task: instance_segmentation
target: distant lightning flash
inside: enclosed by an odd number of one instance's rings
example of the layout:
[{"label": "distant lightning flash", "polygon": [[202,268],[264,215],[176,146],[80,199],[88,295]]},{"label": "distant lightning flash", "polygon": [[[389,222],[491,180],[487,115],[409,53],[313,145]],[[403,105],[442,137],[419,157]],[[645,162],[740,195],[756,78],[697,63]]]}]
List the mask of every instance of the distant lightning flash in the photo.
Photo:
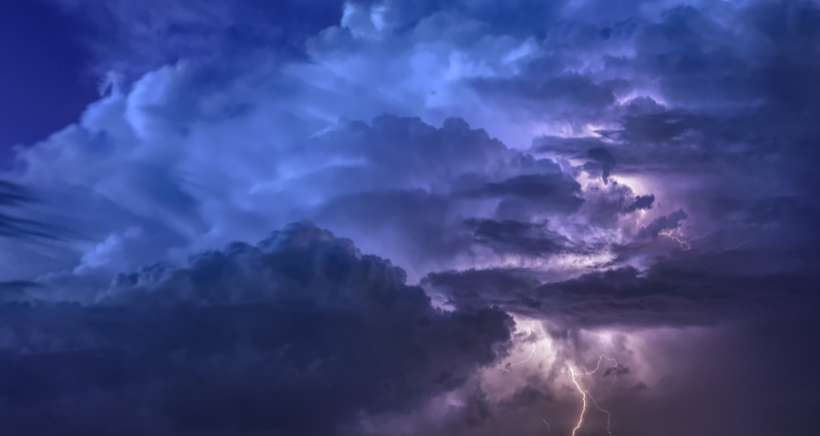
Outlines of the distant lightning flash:
[{"label": "distant lightning flash", "polygon": [[541,421],[545,424],[548,433],[551,433],[552,429],[551,425],[547,419],[545,418]]},{"label": "distant lightning flash", "polygon": [[[581,409],[576,423],[571,432],[571,436],[576,436],[576,433],[584,426],[584,420],[588,406],[588,401],[592,403],[594,407],[607,416],[606,430],[609,436],[612,436],[611,427],[611,413],[606,409],[602,408],[592,395],[583,387],[578,379],[578,375],[575,367],[571,364],[567,364],[568,371],[572,382],[581,397]],[[616,359],[600,356],[594,369],[589,371],[584,371],[581,375],[592,375],[596,373],[600,370],[603,359],[612,360],[618,364]]]},{"label": "distant lightning flash", "polygon": [[690,250],[691,246],[681,235],[680,229],[670,230],[664,231],[659,233],[659,235],[667,237],[679,244],[682,249],[686,250]]},{"label": "distant lightning flash", "polygon": [[598,411],[606,415],[606,429],[608,436],[612,436],[611,425],[611,415],[610,411],[601,407],[597,401],[593,396],[589,395],[589,398]]},{"label": "distant lightning flash", "polygon": [[605,356],[599,356],[598,360],[597,360],[595,368],[589,371],[585,371],[584,374],[587,375],[593,375],[597,373],[600,370],[602,362],[605,358]]},{"label": "distant lightning flash", "polygon": [[[591,394],[587,392],[588,397],[597,410],[606,415],[606,430],[608,435],[612,436],[611,425],[611,414],[609,410],[603,408]],[[609,357],[601,355],[598,359],[595,367],[593,370],[585,372],[585,375],[593,375],[597,373],[601,368],[602,361],[607,360],[614,362],[616,368],[620,365],[616,358]]]}]

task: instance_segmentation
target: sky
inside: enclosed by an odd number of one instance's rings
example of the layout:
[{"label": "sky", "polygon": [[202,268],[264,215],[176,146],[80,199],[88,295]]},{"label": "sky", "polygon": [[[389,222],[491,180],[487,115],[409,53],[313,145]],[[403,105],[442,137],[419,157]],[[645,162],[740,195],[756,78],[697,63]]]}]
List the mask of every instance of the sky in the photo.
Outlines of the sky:
[{"label": "sky", "polygon": [[70,124],[77,119],[84,107],[98,97],[97,86],[98,79],[89,67],[93,64],[93,57],[89,48],[83,45],[82,40],[90,36],[91,27],[86,27],[80,19],[67,15],[61,10],[38,0],[22,2],[12,2],[3,6],[0,21],[0,58],[3,66],[0,70],[0,81],[2,85],[2,109],[4,121],[0,127],[0,165],[5,166],[10,158],[11,148],[17,145],[31,144],[46,138],[49,134]]},{"label": "sky", "polygon": [[820,3],[808,0],[523,0],[500,2],[485,0],[251,0],[127,1],[38,0],[1,7],[0,161],[0,421],[9,434],[207,436],[543,436],[768,436],[817,433],[820,255],[820,172]]}]

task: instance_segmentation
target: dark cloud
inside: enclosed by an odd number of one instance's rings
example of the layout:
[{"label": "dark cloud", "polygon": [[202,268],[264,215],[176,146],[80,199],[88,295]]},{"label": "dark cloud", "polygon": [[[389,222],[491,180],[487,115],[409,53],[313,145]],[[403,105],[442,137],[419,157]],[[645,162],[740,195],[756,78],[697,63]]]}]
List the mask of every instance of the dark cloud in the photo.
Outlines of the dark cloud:
[{"label": "dark cloud", "polygon": [[605,148],[600,147],[590,149],[587,153],[588,157],[600,165],[602,180],[607,184],[609,176],[616,165],[616,161],[613,155]]},{"label": "dark cloud", "polygon": [[[643,196],[636,196],[628,186],[614,181],[601,185],[591,185],[586,188],[583,195],[584,201],[582,207],[577,215],[579,220],[585,220],[596,227],[603,228],[613,228],[619,225],[624,215],[634,211],[633,207]],[[648,200],[640,200],[642,203]]]},{"label": "dark cloud", "polygon": [[[606,150],[608,155],[612,153],[605,149],[606,144],[601,138],[595,137],[565,137],[549,135],[544,135],[534,139],[532,145],[532,150],[536,152],[549,152],[563,154],[568,154],[581,157],[586,153],[588,158],[590,154],[599,153],[591,151],[597,149]],[[611,159],[607,156],[606,161]],[[611,160],[614,160],[613,156]]]},{"label": "dark cloud", "polygon": [[535,210],[553,211],[567,213],[577,210],[584,201],[580,196],[580,187],[576,181],[564,174],[559,172],[550,174],[526,174],[495,182],[489,182],[478,188],[464,192],[466,196],[475,197],[491,197],[506,198],[507,202],[502,203],[502,207],[521,209],[525,208]]},{"label": "dark cloud", "polygon": [[1,305],[3,338],[0,365],[7,376],[0,385],[4,423],[22,433],[78,434],[82,433],[157,434],[334,434],[355,423],[357,413],[407,409],[437,393],[459,386],[476,367],[491,362],[509,338],[510,319],[500,311],[484,310],[443,313],[433,309],[421,289],[406,285],[403,271],[383,259],[360,254],[351,242],[308,224],[295,224],[254,245],[234,243],[222,251],[202,253],[180,268],[158,266],[120,276],[106,299],[91,305],[29,303]]},{"label": "dark cloud", "polygon": [[472,231],[474,242],[485,245],[502,254],[508,253],[515,254],[525,254],[531,256],[546,256],[572,250],[572,245],[569,240],[557,233],[549,230],[546,223],[530,223],[511,220],[469,219],[463,223]]},{"label": "dark cloud", "polygon": [[524,301],[530,301],[532,305],[538,305],[537,301],[528,297],[526,293],[538,285],[539,281],[531,271],[523,269],[471,269],[464,271],[447,271],[431,273],[423,279],[422,284],[430,293],[443,295],[448,304],[452,304],[455,308],[472,310],[491,306],[506,307],[519,305]]},{"label": "dark cloud", "polygon": [[578,74],[564,75],[559,74],[543,80],[543,71],[535,70],[531,79],[527,77],[517,77],[513,79],[487,79],[477,80],[474,85],[478,91],[488,99],[497,101],[498,104],[511,106],[518,110],[522,109],[515,106],[524,104],[528,106],[528,110],[533,111],[546,109],[558,116],[570,117],[575,116],[586,117],[592,114],[599,114],[615,102],[614,94],[608,86],[593,82],[592,78]]},{"label": "dark cloud", "polygon": [[651,194],[646,195],[640,195],[635,197],[634,201],[625,208],[624,211],[626,213],[635,212],[633,211],[651,209],[653,204],[655,200],[655,196]]},{"label": "dark cloud", "polygon": [[537,198],[547,198],[557,195],[561,196],[566,194],[564,190],[560,189],[561,185],[570,186],[569,192],[580,190],[578,184],[570,179],[549,175],[523,175],[502,181],[489,183],[482,189],[472,192],[473,195],[502,196],[508,195],[513,196]]},{"label": "dark cloud", "polygon": [[531,271],[501,269],[430,274],[424,281],[425,286],[444,295],[455,307],[471,308],[497,306],[516,313],[545,318],[570,328],[626,327],[639,328],[690,325],[713,325],[740,320],[753,320],[769,314],[790,313],[818,304],[811,291],[815,273],[802,268],[805,262],[813,262],[814,255],[798,264],[792,263],[806,254],[791,253],[791,262],[772,264],[764,254],[746,251],[710,253],[692,253],[656,263],[643,272],[629,266],[585,274],[573,279],[534,285],[540,279]]}]

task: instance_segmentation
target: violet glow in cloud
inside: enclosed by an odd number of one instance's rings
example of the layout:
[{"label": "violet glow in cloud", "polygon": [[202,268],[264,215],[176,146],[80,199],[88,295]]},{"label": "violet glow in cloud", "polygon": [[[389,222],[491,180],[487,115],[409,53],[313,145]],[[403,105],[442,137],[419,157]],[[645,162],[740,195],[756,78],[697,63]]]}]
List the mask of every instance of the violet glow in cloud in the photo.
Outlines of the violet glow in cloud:
[{"label": "violet glow in cloud", "polygon": [[[484,435],[545,433],[607,434],[605,407],[613,435],[765,435],[809,432],[817,377],[802,370],[818,328],[812,312],[817,306],[817,136],[820,9],[813,2],[575,1],[501,3],[482,1],[221,2],[110,2],[102,6],[63,0],[50,5],[87,25],[94,61],[88,68],[105,78],[104,93],[70,125],[34,143],[18,146],[0,176],[0,273],[3,316],[0,367],[9,380],[0,386],[3,420],[24,433],[255,435]],[[580,380],[566,370],[592,367],[603,354],[619,362]],[[590,402],[579,428],[579,388]]]}]

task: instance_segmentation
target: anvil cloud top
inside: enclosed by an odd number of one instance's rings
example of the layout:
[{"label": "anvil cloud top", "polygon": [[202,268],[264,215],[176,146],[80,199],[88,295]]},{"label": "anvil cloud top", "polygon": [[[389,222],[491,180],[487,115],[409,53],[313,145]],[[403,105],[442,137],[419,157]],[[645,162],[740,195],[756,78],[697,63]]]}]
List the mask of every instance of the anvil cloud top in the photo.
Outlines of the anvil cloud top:
[{"label": "anvil cloud top", "polygon": [[820,4],[814,1],[734,0],[519,0],[125,1],[44,0],[7,8],[4,20],[28,23],[5,31],[0,134],[0,426],[7,434],[38,435],[498,436],[503,435],[764,436],[816,433],[819,322],[820,236]]}]

